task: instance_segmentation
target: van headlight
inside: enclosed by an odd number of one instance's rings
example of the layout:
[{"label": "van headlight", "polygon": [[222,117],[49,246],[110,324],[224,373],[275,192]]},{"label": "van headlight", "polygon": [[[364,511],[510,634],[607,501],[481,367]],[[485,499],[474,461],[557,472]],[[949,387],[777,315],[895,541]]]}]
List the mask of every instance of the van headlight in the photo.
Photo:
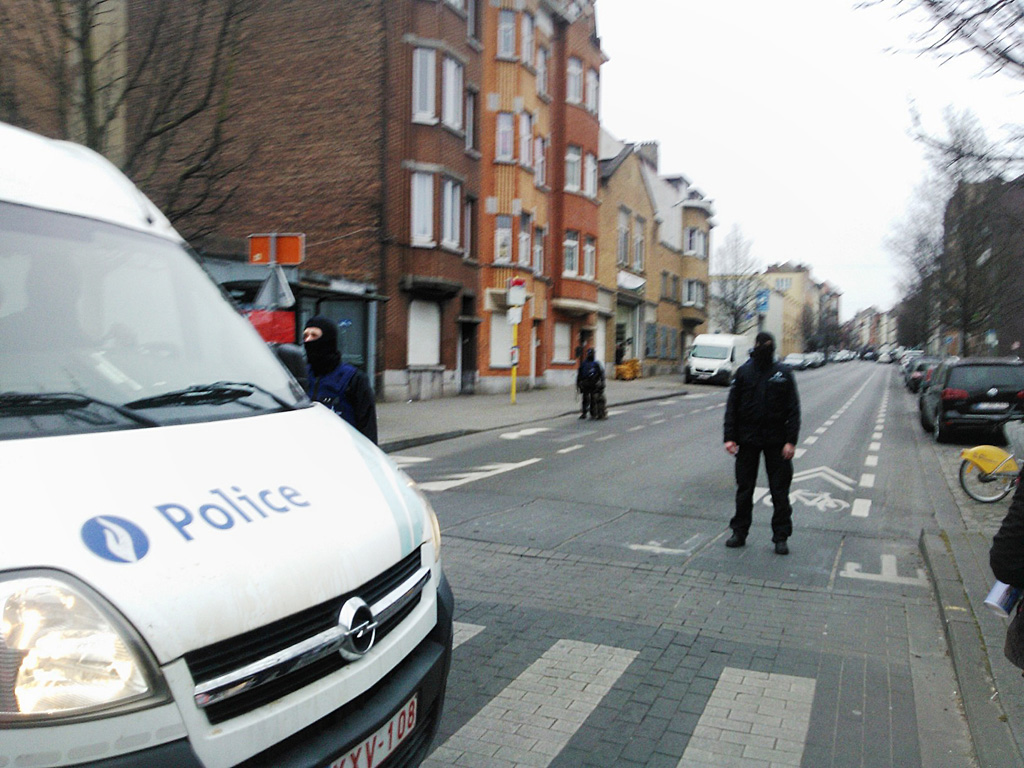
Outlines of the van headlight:
[{"label": "van headlight", "polygon": [[434,559],[435,563],[439,561],[440,557],[441,541],[441,533],[439,521],[430,501],[414,480],[408,474],[401,470],[398,470],[403,479],[422,504],[426,518],[426,527],[430,535],[434,550]]},{"label": "van headlight", "polygon": [[22,722],[41,718],[78,717],[103,709],[135,703],[151,704],[158,695],[153,682],[159,679],[154,663],[124,622],[89,589],[67,580],[43,575],[0,577],[0,722]]}]

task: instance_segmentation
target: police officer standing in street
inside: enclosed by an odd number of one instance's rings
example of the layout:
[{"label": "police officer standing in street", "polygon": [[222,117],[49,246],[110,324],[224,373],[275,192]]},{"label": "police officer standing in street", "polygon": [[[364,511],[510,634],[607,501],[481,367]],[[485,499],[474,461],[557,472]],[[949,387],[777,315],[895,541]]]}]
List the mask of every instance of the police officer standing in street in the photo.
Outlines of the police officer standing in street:
[{"label": "police officer standing in street", "polygon": [[729,523],[733,533],[726,543],[726,547],[743,547],[752,521],[753,497],[761,457],[763,453],[774,512],[771,523],[776,554],[788,555],[787,540],[792,532],[792,511],[789,495],[793,472],[792,462],[800,429],[800,405],[795,379],[790,368],[776,361],[774,337],[770,333],[762,332],[757,335],[750,359],[738,368],[728,396],[724,422],[724,449],[736,458],[735,471],[737,486],[735,515]]}]

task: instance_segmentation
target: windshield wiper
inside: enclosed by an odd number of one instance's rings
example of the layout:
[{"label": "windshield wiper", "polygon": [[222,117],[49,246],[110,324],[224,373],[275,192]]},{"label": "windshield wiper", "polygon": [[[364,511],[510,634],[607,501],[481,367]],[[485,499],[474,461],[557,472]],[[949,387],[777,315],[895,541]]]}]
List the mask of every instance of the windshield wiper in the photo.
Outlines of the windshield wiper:
[{"label": "windshield wiper", "polygon": [[59,413],[64,414],[96,405],[109,409],[142,426],[150,427],[159,426],[158,422],[113,403],[79,393],[71,392],[37,393],[3,392],[0,396],[0,413],[19,415],[38,415]]},{"label": "windshield wiper", "polygon": [[[237,401],[248,397],[257,392],[267,396],[284,409],[293,410],[292,406],[271,392],[256,384],[244,382],[219,381],[211,384],[193,385],[183,389],[133,401],[125,404],[125,408],[142,409],[175,406],[210,405],[219,405]],[[247,407],[255,408],[260,407],[244,402]]]}]

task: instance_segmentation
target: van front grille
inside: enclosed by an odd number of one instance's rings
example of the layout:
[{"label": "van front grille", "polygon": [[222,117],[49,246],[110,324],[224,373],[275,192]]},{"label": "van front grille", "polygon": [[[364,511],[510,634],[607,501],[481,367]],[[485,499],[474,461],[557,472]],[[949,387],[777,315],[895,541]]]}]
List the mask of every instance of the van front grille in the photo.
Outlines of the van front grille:
[{"label": "van front grille", "polygon": [[[355,590],[270,624],[186,654],[185,659],[198,690],[206,684],[239,673],[239,684],[223,686],[231,692],[202,704],[197,693],[197,704],[203,708],[210,723],[219,723],[280,698],[336,671],[347,663],[339,652],[333,651],[310,655],[299,661],[290,657],[290,651],[320,634],[338,628],[341,607],[352,598],[359,597],[371,607],[392,597],[398,600],[392,611],[378,621],[375,643],[379,642],[411,613],[419,602],[423,587],[429,578],[429,570],[421,568],[421,552],[417,549],[394,566]],[[265,664],[260,675],[246,675],[238,671]],[[424,571],[411,588],[408,584],[420,571]]]}]

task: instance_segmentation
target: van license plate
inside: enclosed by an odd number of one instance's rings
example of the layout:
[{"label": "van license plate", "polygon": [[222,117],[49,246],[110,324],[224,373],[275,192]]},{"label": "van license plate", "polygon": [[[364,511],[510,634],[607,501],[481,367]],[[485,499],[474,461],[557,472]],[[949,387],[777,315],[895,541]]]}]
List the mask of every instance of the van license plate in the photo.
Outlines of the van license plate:
[{"label": "van license plate", "polygon": [[373,734],[355,747],[347,754],[330,763],[329,768],[374,768],[384,762],[410,734],[415,727],[417,716],[417,697],[415,694],[400,710]]},{"label": "van license plate", "polygon": [[1009,403],[990,402],[983,402],[975,404],[976,410],[995,411],[1001,411],[1009,409]]}]

